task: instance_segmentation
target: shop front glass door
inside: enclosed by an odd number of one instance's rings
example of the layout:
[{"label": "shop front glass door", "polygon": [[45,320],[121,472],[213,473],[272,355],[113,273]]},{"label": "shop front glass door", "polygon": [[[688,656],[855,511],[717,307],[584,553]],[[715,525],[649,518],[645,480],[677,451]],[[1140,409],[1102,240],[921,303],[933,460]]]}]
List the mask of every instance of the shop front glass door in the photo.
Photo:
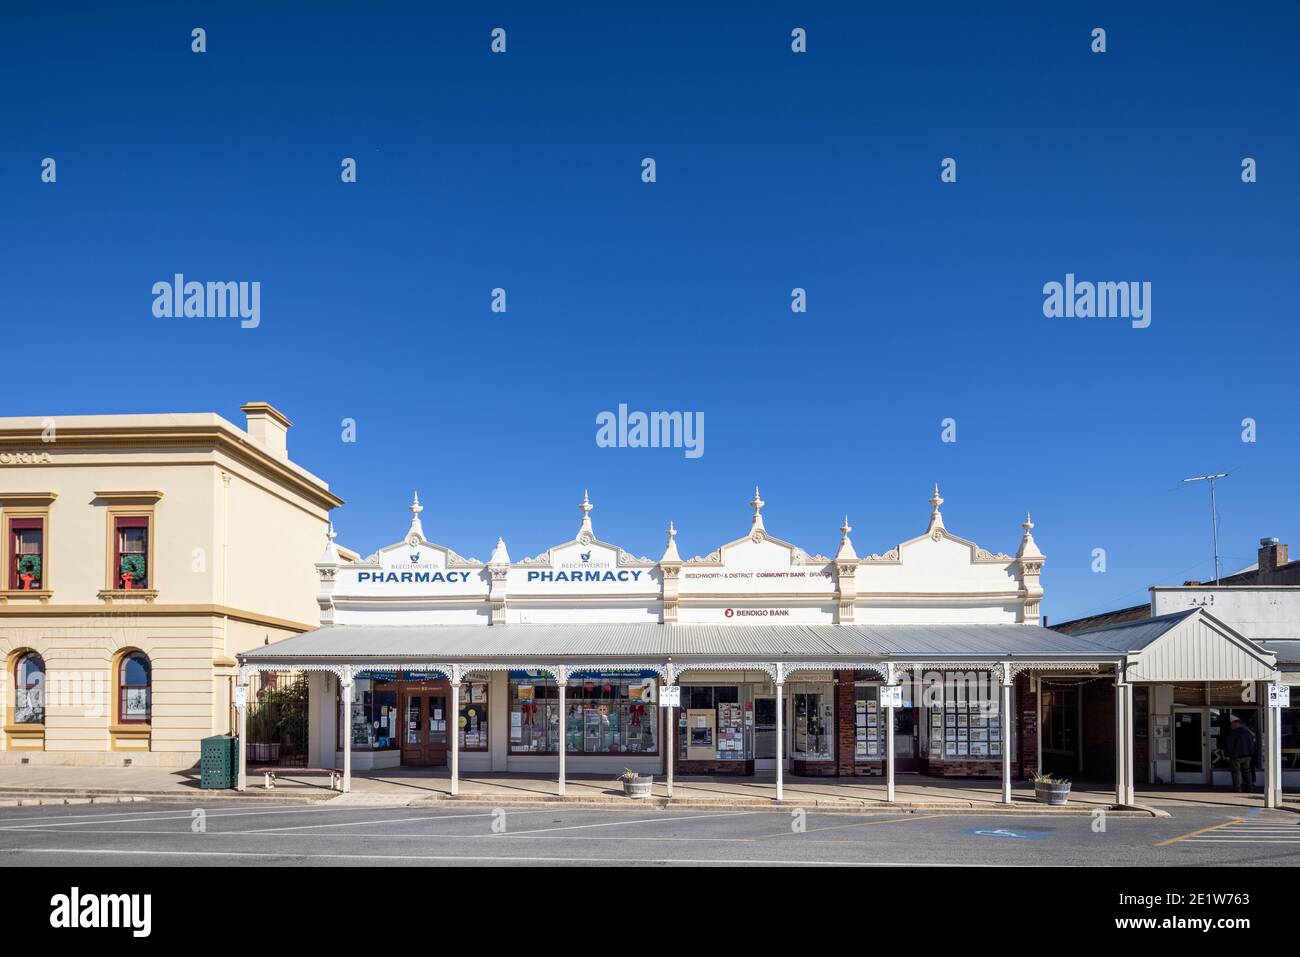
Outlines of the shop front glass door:
[{"label": "shop front glass door", "polygon": [[[755,767],[759,769],[775,769],[775,764],[777,741],[777,726],[776,697],[755,697],[754,702],[754,745]],[[789,718],[788,708],[784,708],[782,715],[785,741],[783,766],[789,767]]]},{"label": "shop front glass door", "polygon": [[448,741],[447,697],[443,694],[409,693],[405,696],[402,711],[402,765],[446,765]]},{"label": "shop front glass door", "polygon": [[1179,710],[1174,715],[1174,783],[1206,784],[1206,724],[1204,711],[1199,710]]}]

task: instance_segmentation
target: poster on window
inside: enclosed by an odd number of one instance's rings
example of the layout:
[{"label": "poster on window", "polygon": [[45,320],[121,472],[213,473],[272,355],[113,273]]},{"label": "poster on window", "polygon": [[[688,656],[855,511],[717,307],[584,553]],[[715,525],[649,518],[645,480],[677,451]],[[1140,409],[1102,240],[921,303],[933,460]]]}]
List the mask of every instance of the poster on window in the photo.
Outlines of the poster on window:
[{"label": "poster on window", "polygon": [[124,693],[123,716],[127,718],[136,718],[140,719],[147,718],[149,713],[148,698],[148,690],[144,688],[127,688]]}]

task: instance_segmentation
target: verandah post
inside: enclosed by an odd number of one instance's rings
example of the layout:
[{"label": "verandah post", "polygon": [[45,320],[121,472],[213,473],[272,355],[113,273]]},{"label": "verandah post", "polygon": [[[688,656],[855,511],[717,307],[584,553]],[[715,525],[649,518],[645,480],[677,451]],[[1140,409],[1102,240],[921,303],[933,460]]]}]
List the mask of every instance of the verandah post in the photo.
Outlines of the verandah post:
[{"label": "verandah post", "polygon": [[1011,727],[1012,685],[1013,678],[1010,663],[1004,662],[1000,667],[1001,686],[1000,691],[1000,731],[1002,754],[1002,803],[1010,805],[1012,801],[1012,750]]},{"label": "verandah post", "polygon": [[341,684],[341,696],[344,714],[342,723],[343,743],[343,773],[341,790],[344,794],[350,791],[351,783],[352,735],[352,713],[353,681],[350,667],[345,667],[339,677]]}]

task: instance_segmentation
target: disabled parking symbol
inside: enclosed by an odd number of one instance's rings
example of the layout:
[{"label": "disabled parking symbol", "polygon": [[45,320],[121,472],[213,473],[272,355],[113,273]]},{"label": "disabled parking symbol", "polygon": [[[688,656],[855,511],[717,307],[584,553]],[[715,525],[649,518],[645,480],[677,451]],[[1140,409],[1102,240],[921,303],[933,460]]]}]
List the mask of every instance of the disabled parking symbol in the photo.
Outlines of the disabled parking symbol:
[{"label": "disabled parking symbol", "polygon": [[1030,830],[1002,828],[973,828],[971,829],[964,829],[961,833],[974,836],[1000,839],[1023,840],[1036,840],[1048,837],[1051,832]]}]

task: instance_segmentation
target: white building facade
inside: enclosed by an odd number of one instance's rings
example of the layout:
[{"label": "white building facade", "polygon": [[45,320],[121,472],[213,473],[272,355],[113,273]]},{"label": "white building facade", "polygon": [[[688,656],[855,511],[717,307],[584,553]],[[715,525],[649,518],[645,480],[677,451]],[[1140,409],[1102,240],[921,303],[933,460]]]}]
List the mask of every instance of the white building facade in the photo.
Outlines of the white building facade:
[{"label": "white building facade", "polygon": [[[1001,777],[1007,802],[1012,777],[1042,765],[1038,739],[1039,682],[1046,676],[1081,677],[1113,687],[1111,745],[1118,803],[1132,798],[1132,689],[1124,674],[1139,663],[1142,651],[1056,633],[1040,627],[1044,561],[1026,516],[1015,554],[990,551],[947,530],[936,486],[924,532],[877,554],[858,556],[846,518],[834,556],[811,553],[769,532],[756,488],[746,533],[703,555],[682,559],[671,522],[660,558],[638,557],[598,537],[585,492],[576,535],[534,557],[514,560],[500,539],[485,563],[427,539],[417,497],[405,537],[363,559],[345,561],[331,540],[318,564],[321,629],[240,655],[241,674],[292,668],[310,675],[312,764],[352,769],[448,765],[455,791],[459,773],[495,772],[555,773],[562,793],[566,774],[637,772],[672,775],[775,775],[779,794],[783,775],[884,775],[891,784],[896,773]],[[1240,663],[1244,680],[1265,681],[1274,675],[1272,658],[1261,652]]]}]

